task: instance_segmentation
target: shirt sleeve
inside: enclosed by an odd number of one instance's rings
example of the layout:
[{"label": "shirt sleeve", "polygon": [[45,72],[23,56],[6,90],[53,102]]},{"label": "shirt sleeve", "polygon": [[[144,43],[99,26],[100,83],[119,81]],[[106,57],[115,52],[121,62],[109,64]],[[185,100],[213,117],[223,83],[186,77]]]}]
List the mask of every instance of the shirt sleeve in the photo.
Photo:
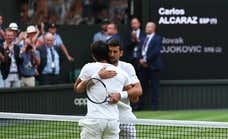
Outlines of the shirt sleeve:
[{"label": "shirt sleeve", "polygon": [[40,53],[37,49],[35,52],[36,57],[40,60]]},{"label": "shirt sleeve", "polygon": [[99,40],[99,35],[100,34],[96,33],[93,38],[93,42],[95,42]]},{"label": "shirt sleeve", "polygon": [[87,65],[83,66],[83,68],[82,68],[78,77],[80,78],[78,79],[84,80],[88,80],[90,77],[89,64],[85,64]]},{"label": "shirt sleeve", "polygon": [[128,72],[131,84],[139,83],[140,82],[136,74],[136,72],[134,68],[130,63],[128,67],[129,69],[128,68],[129,72]]},{"label": "shirt sleeve", "polygon": [[60,36],[60,35],[57,34],[56,37],[56,45],[59,46],[63,44],[63,42]]},{"label": "shirt sleeve", "polygon": [[132,85],[131,80],[129,76],[126,72],[123,71],[123,73],[125,77],[125,79],[124,86],[131,85],[131,83]]}]

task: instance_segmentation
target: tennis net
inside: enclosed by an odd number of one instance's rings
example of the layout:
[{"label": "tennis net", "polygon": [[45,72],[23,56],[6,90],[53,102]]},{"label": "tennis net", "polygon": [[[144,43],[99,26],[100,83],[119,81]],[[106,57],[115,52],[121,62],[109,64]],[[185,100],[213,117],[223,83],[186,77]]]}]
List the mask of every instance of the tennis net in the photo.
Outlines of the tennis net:
[{"label": "tennis net", "polygon": [[[0,113],[0,139],[80,139],[80,128],[78,125],[78,121],[84,117],[78,116],[49,115],[39,114],[33,114],[11,113]],[[218,122],[191,121],[165,120],[154,120],[142,119],[138,119],[130,122],[125,121],[121,122],[121,128],[133,132],[129,134],[120,133],[120,137],[123,139],[228,139],[228,123]]]}]

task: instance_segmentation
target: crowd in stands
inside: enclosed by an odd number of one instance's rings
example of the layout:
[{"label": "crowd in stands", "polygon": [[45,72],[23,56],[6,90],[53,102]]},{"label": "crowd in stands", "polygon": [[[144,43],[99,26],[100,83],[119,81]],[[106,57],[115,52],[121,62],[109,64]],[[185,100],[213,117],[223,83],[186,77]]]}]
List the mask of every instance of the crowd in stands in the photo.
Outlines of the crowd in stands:
[{"label": "crowd in stands", "polygon": [[79,25],[80,24],[97,24],[101,22],[104,18],[108,18],[118,23],[125,23],[127,22],[128,12],[128,0],[34,0],[25,2],[21,5],[20,16],[21,16],[20,20],[20,24],[26,24],[46,22],[53,22],[57,24]]},{"label": "crowd in stands", "polygon": [[74,59],[69,53],[62,40],[60,36],[57,32],[56,23],[48,23],[46,31],[43,23],[39,25],[28,25],[25,31],[21,30],[17,23],[13,22],[8,25],[4,30],[2,27],[3,21],[3,17],[0,15],[0,70],[0,88],[23,87],[33,87],[37,84],[44,85],[56,84],[61,83],[60,74],[60,62],[63,54],[69,61],[73,61]]},{"label": "crowd in stands", "polygon": [[[4,18],[0,13],[0,88],[23,87],[33,87],[37,85],[47,85],[61,83],[60,74],[60,67],[62,56],[64,56],[70,61],[74,61],[74,59],[69,53],[60,36],[57,32],[56,24],[70,24],[74,25],[85,24],[99,24],[108,23],[106,35],[104,40],[120,39],[118,32],[117,23],[124,23],[126,20],[128,5],[128,0],[53,0],[38,0],[28,1],[24,0],[20,6],[20,20],[16,22],[10,22],[8,21],[4,23]],[[109,23],[109,21],[115,21],[115,23]],[[102,34],[96,36],[99,37],[103,37]]]}]

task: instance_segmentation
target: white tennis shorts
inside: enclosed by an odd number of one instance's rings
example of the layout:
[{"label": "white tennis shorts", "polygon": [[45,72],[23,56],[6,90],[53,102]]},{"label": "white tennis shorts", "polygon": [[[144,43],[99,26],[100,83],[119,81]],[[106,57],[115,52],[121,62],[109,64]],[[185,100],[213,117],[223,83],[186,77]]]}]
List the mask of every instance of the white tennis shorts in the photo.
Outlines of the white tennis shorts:
[{"label": "white tennis shorts", "polygon": [[119,139],[119,134],[120,130],[119,128],[119,124],[118,120],[113,120],[95,119],[83,119],[79,121],[79,126],[82,126],[81,135],[80,133],[81,139]]}]

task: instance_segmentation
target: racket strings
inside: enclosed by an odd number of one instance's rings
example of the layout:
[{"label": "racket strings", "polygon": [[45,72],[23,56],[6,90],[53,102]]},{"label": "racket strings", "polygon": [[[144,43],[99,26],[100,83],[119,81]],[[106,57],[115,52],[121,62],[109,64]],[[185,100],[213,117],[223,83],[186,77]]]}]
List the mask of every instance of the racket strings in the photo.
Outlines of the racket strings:
[{"label": "racket strings", "polygon": [[86,88],[87,92],[86,92],[88,100],[92,102],[92,103],[101,104],[109,101],[110,94],[109,96],[105,83],[99,79],[95,78],[90,78],[92,79],[88,80]]}]

